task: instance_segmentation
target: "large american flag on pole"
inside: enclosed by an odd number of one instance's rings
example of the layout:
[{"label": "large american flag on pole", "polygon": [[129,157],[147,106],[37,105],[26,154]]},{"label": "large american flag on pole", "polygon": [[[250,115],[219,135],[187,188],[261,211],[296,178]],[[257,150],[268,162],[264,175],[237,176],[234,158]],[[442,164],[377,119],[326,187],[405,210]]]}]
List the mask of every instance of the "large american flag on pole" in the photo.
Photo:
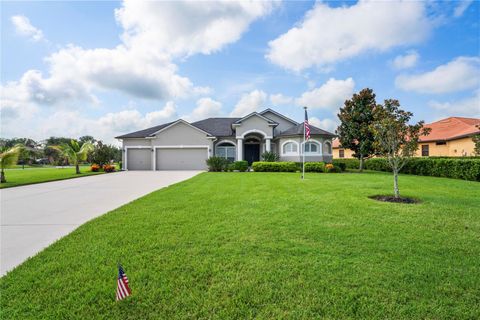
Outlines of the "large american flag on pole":
[{"label": "large american flag on pole", "polygon": [[305,109],[305,118],[304,122],[305,134],[305,140],[309,140],[310,138],[310,129],[308,119],[307,109]]},{"label": "large american flag on pole", "polygon": [[121,265],[118,266],[119,272],[117,282],[116,301],[122,300],[123,299],[131,295],[131,289],[130,289],[128,284],[129,282],[127,277]]}]

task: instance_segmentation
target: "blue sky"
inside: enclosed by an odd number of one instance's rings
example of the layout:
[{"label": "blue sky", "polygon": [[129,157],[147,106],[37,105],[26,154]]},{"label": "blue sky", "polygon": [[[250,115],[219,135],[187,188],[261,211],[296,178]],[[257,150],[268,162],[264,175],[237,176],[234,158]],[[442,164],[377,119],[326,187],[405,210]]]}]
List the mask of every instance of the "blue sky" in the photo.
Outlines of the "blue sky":
[{"label": "blue sky", "polygon": [[449,116],[480,117],[480,3],[476,1],[434,2],[325,1],[321,2],[146,2],[128,1],[120,2],[1,2],[1,113],[1,137],[27,136],[40,140],[52,135],[75,136],[90,134],[112,143],[115,135],[181,118],[192,121],[212,116],[236,116],[271,107],[297,120],[302,118],[301,106],[308,105],[312,124],[334,132],[337,122],[336,114],[345,99],[366,86],[375,90],[378,102],[386,98],[398,98],[404,108],[413,112],[416,120],[432,121]]}]

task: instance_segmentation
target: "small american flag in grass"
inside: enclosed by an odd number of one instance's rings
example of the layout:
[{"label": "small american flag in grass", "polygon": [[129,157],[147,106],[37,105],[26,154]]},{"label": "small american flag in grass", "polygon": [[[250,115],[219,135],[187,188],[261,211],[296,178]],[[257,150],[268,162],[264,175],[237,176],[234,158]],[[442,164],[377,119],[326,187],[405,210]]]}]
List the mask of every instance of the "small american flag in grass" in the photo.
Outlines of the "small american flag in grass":
[{"label": "small american flag in grass", "polygon": [[131,295],[131,289],[130,289],[128,284],[129,282],[127,277],[121,265],[118,266],[119,272],[117,282],[116,301],[122,300],[123,299]]}]

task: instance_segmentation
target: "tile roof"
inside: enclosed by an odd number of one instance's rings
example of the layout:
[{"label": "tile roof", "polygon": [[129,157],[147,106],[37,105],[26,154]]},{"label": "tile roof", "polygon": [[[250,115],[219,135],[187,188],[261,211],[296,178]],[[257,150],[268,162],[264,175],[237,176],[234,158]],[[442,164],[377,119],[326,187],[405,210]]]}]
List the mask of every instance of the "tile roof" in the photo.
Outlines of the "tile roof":
[{"label": "tile roof", "polygon": [[[288,136],[299,135],[303,136],[304,130],[304,124],[302,123],[297,125],[296,125],[280,133],[279,136]],[[335,134],[329,132],[321,129],[314,126],[310,125],[310,134],[313,135],[326,135],[335,136]]]},{"label": "tile roof", "polygon": [[437,141],[450,140],[458,138],[467,137],[479,132],[480,132],[480,129],[475,126],[480,124],[480,118],[449,117],[432,123],[427,124],[424,126],[432,129],[429,135],[420,137],[420,141],[424,142],[429,141]]},{"label": "tile roof", "polygon": [[232,124],[241,118],[209,118],[203,120],[191,123],[194,126],[200,129],[209,133],[213,136],[233,136]]},{"label": "tile roof", "polygon": [[170,122],[168,123],[167,123],[156,126],[142,130],[134,132],[119,136],[115,137],[116,139],[131,138],[143,138],[147,137],[156,132],[175,122]]}]

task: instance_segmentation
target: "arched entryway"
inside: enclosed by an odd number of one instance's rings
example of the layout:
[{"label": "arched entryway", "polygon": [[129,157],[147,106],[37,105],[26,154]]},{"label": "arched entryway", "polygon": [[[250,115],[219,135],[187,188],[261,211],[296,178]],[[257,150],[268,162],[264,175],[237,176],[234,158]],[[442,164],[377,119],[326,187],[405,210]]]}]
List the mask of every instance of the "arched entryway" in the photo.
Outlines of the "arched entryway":
[{"label": "arched entryway", "polygon": [[250,166],[253,162],[260,161],[260,149],[262,138],[260,135],[256,134],[248,134],[244,139],[244,152],[243,159],[247,161]]}]

